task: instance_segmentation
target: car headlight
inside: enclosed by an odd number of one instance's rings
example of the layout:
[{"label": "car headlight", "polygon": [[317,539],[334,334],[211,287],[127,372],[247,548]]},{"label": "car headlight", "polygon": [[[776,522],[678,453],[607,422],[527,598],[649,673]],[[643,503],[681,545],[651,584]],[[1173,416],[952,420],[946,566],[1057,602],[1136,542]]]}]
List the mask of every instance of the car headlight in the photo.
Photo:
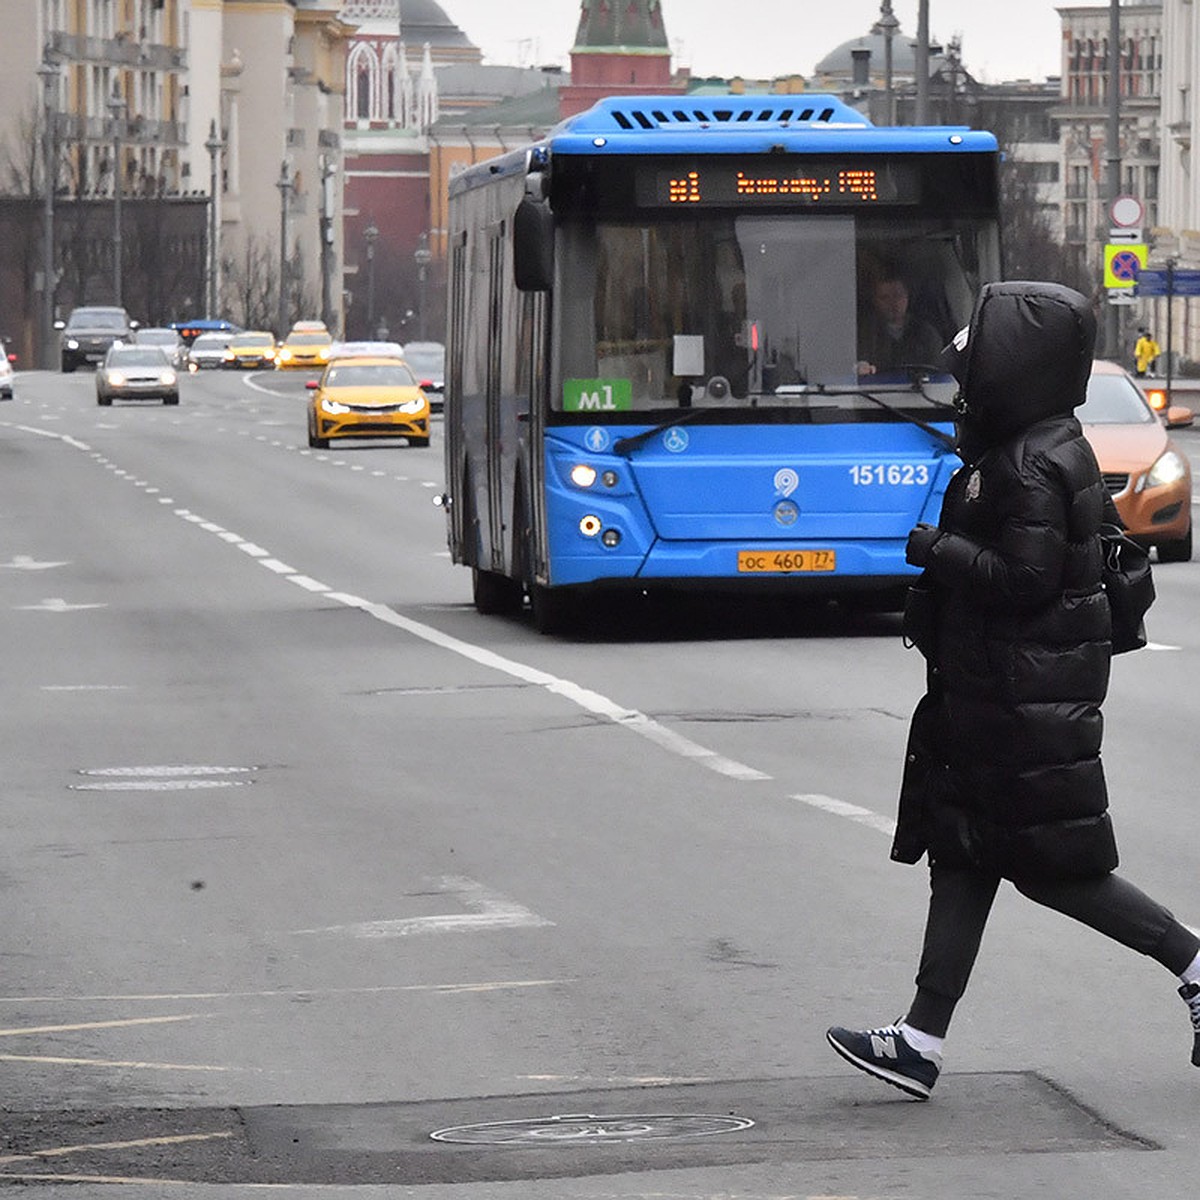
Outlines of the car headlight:
[{"label": "car headlight", "polygon": [[281,362],[289,360],[291,357],[291,351],[284,349],[279,352],[278,358]]},{"label": "car headlight", "polygon": [[326,347],[321,347],[318,352],[320,358],[327,361],[330,356],[330,349]]},{"label": "car headlight", "polygon": [[176,385],[177,377],[174,371],[168,370],[161,373],[159,378],[161,383],[168,386]]},{"label": "car headlight", "polygon": [[106,373],[106,379],[109,384],[117,386],[123,386],[126,382],[126,377],[121,371],[110,371]]},{"label": "car headlight", "polygon": [[425,408],[427,401],[423,398],[418,399],[402,403],[398,407],[399,411],[405,413],[416,413],[421,411]]},{"label": "car headlight", "polygon": [[323,411],[334,415],[348,413],[351,409],[346,405],[328,398],[321,398],[320,405]]},{"label": "car headlight", "polygon": [[79,348],[79,344],[77,340],[73,338],[69,338],[66,342],[66,347],[71,350],[75,350]]},{"label": "car headlight", "polygon": [[121,347],[125,344],[123,340],[117,337],[112,343],[112,347]]},{"label": "car headlight", "polygon": [[1182,456],[1173,450],[1167,450],[1154,463],[1144,477],[1144,487],[1158,487],[1177,482],[1186,476],[1188,466]]}]

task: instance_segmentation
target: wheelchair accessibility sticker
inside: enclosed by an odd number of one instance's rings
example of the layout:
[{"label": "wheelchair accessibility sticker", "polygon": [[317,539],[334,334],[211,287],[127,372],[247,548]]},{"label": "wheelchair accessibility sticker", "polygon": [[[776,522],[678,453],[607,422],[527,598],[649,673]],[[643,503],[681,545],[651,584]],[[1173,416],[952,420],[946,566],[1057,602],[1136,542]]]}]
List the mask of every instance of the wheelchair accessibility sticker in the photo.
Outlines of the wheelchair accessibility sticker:
[{"label": "wheelchair accessibility sticker", "polygon": [[673,427],[664,432],[662,440],[664,448],[670,453],[681,453],[687,449],[689,442],[689,436],[687,430],[679,427]]}]

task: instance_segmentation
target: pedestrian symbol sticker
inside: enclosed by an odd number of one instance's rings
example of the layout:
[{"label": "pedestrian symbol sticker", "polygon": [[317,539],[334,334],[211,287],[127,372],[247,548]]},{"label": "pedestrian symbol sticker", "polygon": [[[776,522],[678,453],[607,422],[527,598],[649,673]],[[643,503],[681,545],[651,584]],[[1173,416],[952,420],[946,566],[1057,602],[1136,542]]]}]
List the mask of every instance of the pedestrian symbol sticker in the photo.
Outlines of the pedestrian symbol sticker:
[{"label": "pedestrian symbol sticker", "polygon": [[1104,286],[1110,289],[1131,288],[1135,285],[1139,272],[1146,267],[1148,252],[1147,246],[1142,244],[1110,243],[1105,246]]},{"label": "pedestrian symbol sticker", "polygon": [[595,453],[602,452],[608,448],[609,442],[609,433],[601,427],[591,427],[586,432],[584,436],[585,443],[588,449]]}]

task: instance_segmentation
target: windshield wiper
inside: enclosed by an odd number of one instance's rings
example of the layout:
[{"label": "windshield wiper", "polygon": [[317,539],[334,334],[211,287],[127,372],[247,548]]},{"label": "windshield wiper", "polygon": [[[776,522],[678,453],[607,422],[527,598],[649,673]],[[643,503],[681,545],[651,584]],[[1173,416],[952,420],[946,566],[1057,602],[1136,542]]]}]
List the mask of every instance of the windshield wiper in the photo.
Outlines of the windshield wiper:
[{"label": "windshield wiper", "polygon": [[[896,417],[916,425],[938,441],[951,451],[956,449],[956,439],[933,425],[889,402],[865,388],[852,388],[850,389],[821,389],[821,394],[830,395],[862,396]],[[918,395],[928,403],[953,414],[955,410],[953,405],[937,399],[926,391],[919,376],[915,376],[911,385],[910,392]]]}]

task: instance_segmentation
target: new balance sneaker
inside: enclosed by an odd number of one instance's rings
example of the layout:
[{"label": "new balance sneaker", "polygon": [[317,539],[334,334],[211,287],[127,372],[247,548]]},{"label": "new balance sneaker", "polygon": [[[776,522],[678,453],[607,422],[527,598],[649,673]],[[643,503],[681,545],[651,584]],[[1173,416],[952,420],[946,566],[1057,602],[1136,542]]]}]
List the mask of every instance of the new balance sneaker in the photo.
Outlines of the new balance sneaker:
[{"label": "new balance sneaker", "polygon": [[909,1044],[898,1027],[892,1025],[876,1029],[856,1031],[834,1026],[827,1031],[827,1039],[835,1051],[854,1066],[920,1099],[928,1099],[941,1070],[941,1055],[934,1052],[919,1052]]},{"label": "new balance sneaker", "polygon": [[1180,995],[1188,1006],[1194,1033],[1194,1041],[1191,1060],[1193,1065],[1200,1067],[1200,983],[1193,982],[1184,984],[1178,989]]}]

